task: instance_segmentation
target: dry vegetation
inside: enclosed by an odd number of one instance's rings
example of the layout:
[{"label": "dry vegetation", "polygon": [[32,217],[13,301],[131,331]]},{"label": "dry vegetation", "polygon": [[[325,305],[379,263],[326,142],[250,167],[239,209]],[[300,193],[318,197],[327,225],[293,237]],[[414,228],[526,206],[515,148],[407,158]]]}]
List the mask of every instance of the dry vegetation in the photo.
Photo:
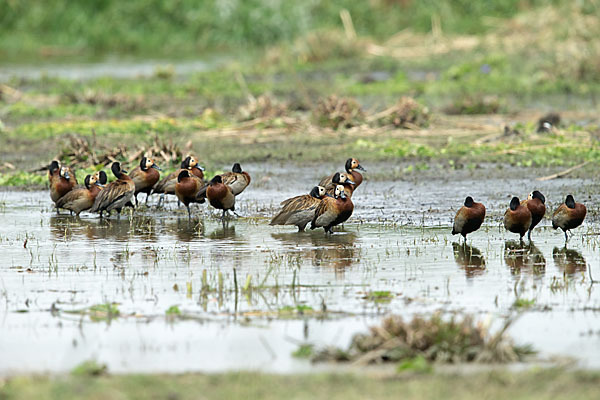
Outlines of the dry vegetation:
[{"label": "dry vegetation", "polygon": [[453,363],[464,362],[513,362],[522,360],[524,356],[533,353],[529,346],[516,346],[505,332],[512,322],[511,318],[507,320],[503,328],[495,334],[490,333],[486,324],[475,322],[472,317],[466,316],[459,320],[454,316],[449,319],[443,317],[438,313],[429,318],[417,316],[408,322],[396,314],[383,319],[381,326],[372,326],[368,334],[358,334],[353,337],[351,345],[347,350],[336,349],[326,349],[317,353],[312,360],[319,361],[329,360],[340,361],[351,361],[358,364],[393,362],[412,359],[419,357],[431,362]]}]

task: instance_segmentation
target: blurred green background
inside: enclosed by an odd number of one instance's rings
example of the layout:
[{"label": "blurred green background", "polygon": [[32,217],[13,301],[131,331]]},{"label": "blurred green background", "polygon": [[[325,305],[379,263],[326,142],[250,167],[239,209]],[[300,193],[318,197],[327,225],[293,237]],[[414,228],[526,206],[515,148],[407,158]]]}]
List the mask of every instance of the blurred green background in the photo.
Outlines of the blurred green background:
[{"label": "blurred green background", "polygon": [[132,1],[112,0],[1,0],[0,5],[0,57],[5,60],[33,59],[54,56],[100,56],[111,54],[176,57],[201,57],[204,52],[225,51],[261,47],[295,39],[314,30],[341,27],[340,10],[344,9],[349,11],[358,35],[383,40],[400,31],[409,28],[421,34],[432,30],[432,16],[439,16],[445,34],[479,34],[489,31],[493,26],[494,19],[511,17],[515,14],[541,6],[580,3],[584,13],[594,14],[598,11],[593,1],[560,0],[547,1],[537,0],[371,0],[367,1],[343,0],[306,0],[302,1],[268,0],[139,0]]}]

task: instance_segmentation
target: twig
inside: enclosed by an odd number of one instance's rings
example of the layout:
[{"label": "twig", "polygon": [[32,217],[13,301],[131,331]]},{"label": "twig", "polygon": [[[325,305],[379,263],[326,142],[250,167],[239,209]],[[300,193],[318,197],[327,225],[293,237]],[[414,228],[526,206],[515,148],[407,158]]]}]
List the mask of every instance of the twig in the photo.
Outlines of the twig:
[{"label": "twig", "polygon": [[555,179],[569,174],[574,171],[583,167],[589,163],[591,161],[585,161],[585,162],[569,168],[560,172],[550,175],[538,178],[537,177],[537,181],[545,181]]}]

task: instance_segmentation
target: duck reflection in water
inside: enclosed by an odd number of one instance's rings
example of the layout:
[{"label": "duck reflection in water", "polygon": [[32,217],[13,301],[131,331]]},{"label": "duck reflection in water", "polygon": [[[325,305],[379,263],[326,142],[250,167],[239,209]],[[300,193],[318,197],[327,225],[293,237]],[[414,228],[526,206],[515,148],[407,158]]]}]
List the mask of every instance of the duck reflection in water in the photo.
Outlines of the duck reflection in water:
[{"label": "duck reflection in water", "polygon": [[71,217],[59,216],[50,216],[50,229],[55,238],[60,240],[77,238],[82,239],[95,240],[102,239],[122,241],[135,237],[143,238],[144,240],[153,242],[157,240],[156,227],[156,222],[155,218],[146,216],[135,216],[130,219],[124,219],[112,220],[114,219],[100,220],[76,219]]},{"label": "duck reflection in water", "polygon": [[582,273],[586,272],[587,268],[587,264],[586,260],[580,252],[576,250],[572,249],[567,249],[566,247],[560,248],[555,247],[553,250],[553,258],[554,262],[559,269],[564,273],[569,275],[577,273]]},{"label": "duck reflection in water", "polygon": [[310,259],[313,266],[331,267],[335,268],[336,274],[343,273],[344,269],[351,266],[360,256],[360,249],[355,246],[357,235],[353,232],[342,232],[338,234],[326,236],[315,232],[297,233],[272,233],[271,236],[276,239],[291,247],[294,252],[299,251],[303,258]]},{"label": "duck reflection in water", "polygon": [[202,237],[205,235],[205,225],[204,221],[196,218],[187,219],[178,218],[174,220],[170,220],[165,226],[166,233],[170,236],[176,236],[176,239],[183,242],[189,242]]},{"label": "duck reflection in water", "polygon": [[531,242],[526,244],[522,241],[509,240],[504,243],[504,260],[511,270],[511,274],[519,274],[523,271],[536,275],[543,275],[545,272],[546,264],[546,260],[541,251]]},{"label": "duck reflection in water", "polygon": [[462,243],[452,242],[455,261],[458,266],[465,271],[465,276],[470,277],[483,274],[486,268],[485,259],[480,250],[475,247]]},{"label": "duck reflection in water", "polygon": [[236,236],[235,224],[230,226],[228,223],[222,223],[224,224],[218,226],[220,227],[216,229],[210,233],[208,237],[211,239],[234,239]]}]

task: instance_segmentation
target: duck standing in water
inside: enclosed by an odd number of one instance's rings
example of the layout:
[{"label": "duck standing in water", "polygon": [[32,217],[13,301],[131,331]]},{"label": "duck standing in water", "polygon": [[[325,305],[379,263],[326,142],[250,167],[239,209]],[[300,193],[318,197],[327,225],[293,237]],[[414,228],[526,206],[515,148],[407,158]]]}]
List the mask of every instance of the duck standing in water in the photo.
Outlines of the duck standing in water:
[{"label": "duck standing in water", "polygon": [[[222,183],[230,188],[230,190],[235,197],[240,194],[248,187],[251,182],[251,177],[248,172],[242,170],[240,163],[235,163],[232,168],[232,172],[227,172],[220,175]],[[198,199],[200,203],[204,203],[204,202],[207,197],[207,191],[209,186],[208,185],[202,188],[198,194]]]},{"label": "duck standing in water", "polygon": [[75,189],[69,192],[58,200],[57,207],[69,210],[73,215],[73,211],[78,218],[80,213],[89,209],[93,206],[96,198],[108,180],[105,171],[100,171],[92,175],[87,175],[84,181],[85,187]]},{"label": "duck standing in water", "polygon": [[456,213],[453,224],[452,235],[461,234],[466,242],[467,234],[474,232],[480,228],[485,218],[486,212],[485,206],[481,203],[474,202],[473,197],[469,196],[465,199],[463,206]]},{"label": "duck standing in water", "polygon": [[232,190],[228,185],[224,184],[223,179],[221,175],[216,175],[209,183],[206,188],[206,197],[208,200],[210,205],[217,209],[223,210],[222,218],[224,221],[226,211],[230,210],[235,213],[235,196],[232,191]]},{"label": "duck standing in water", "polygon": [[353,212],[354,206],[351,199],[345,194],[344,187],[345,186],[339,185],[335,188],[334,197],[327,196],[323,198],[315,211],[315,214],[311,223],[311,230],[319,227],[323,227],[326,233],[333,233],[332,227],[341,224],[350,218]]},{"label": "duck standing in water", "polygon": [[504,215],[504,225],[505,229],[511,232],[519,234],[521,240],[530,227],[532,222],[532,215],[527,206],[520,204],[518,197],[513,197],[511,200],[510,205]]},{"label": "duck standing in water", "polygon": [[175,187],[175,193],[179,201],[185,205],[187,209],[188,213],[188,217],[191,221],[191,213],[190,204],[195,202],[199,202],[197,195],[199,191],[202,187],[201,181],[196,177],[192,175],[188,169],[183,169],[179,174],[177,179],[177,183]]},{"label": "duck standing in water", "polygon": [[285,200],[281,204],[282,208],[280,212],[274,216],[269,225],[294,225],[298,227],[298,231],[303,232],[307,224],[312,221],[317,208],[326,194],[325,192],[325,188],[321,186],[315,186],[308,195],[301,195]]},{"label": "duck standing in water", "polygon": [[[50,196],[53,202],[56,204],[58,200],[72,190],[77,186],[77,181],[74,173],[68,166],[59,166],[57,161],[53,161],[50,165],[48,174],[50,182]],[[57,208],[57,214],[58,212],[58,206]]]},{"label": "duck standing in water", "polygon": [[157,183],[154,187],[152,193],[156,193],[161,194],[159,201],[159,207],[164,200],[165,194],[175,195],[175,187],[178,181],[178,176],[182,170],[189,170],[193,176],[196,176],[204,186],[204,168],[198,165],[198,162],[196,158],[192,156],[187,156],[182,162],[179,170],[176,171],[169,174]]},{"label": "duck standing in water", "polygon": [[587,211],[585,205],[580,203],[576,203],[573,196],[569,194],[567,195],[564,203],[559,206],[553,214],[552,221],[553,230],[560,228],[563,230],[565,237],[565,244],[568,240],[567,231],[574,229],[582,224],[585,218]]},{"label": "duck standing in water", "polygon": [[131,171],[130,176],[135,185],[135,195],[134,193],[136,207],[138,203],[137,195],[140,193],[146,193],[146,198],[145,203],[147,204],[149,196],[153,189],[153,188],[160,178],[160,169],[151,158],[143,157],[141,158],[140,165]]},{"label": "duck standing in water", "polygon": [[102,219],[103,215],[103,211],[107,211],[110,215],[111,210],[115,209],[120,216],[121,209],[132,202],[135,191],[135,185],[132,179],[127,175],[127,171],[122,169],[120,162],[114,162],[111,167],[111,169],[117,180],[110,183],[99,193],[90,212],[99,212]]},{"label": "duck standing in water", "polygon": [[545,203],[545,196],[540,192],[536,190],[529,194],[526,200],[521,201],[521,205],[524,205],[528,208],[532,215],[532,221],[528,231],[528,240],[532,241],[531,240],[531,232],[539,223],[543,218],[545,214],[546,210]]}]

